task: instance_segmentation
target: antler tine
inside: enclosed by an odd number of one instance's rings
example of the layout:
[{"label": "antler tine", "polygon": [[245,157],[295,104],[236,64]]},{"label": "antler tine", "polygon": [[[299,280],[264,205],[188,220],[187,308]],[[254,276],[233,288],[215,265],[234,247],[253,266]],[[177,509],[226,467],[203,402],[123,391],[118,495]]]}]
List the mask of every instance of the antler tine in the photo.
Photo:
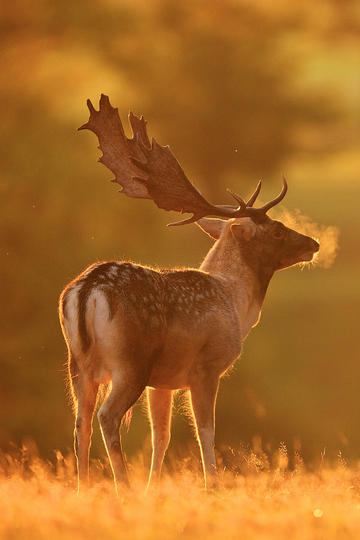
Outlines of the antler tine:
[{"label": "antler tine", "polygon": [[[193,223],[199,220],[200,218],[199,216],[193,215],[192,217],[188,218],[187,219],[169,223],[167,225],[168,227],[175,226],[183,225]],[[201,217],[203,217],[202,215]]]},{"label": "antler tine", "polygon": [[231,190],[232,189],[227,188],[227,193],[228,191],[239,204],[241,210],[245,210],[245,209],[247,205],[243,199],[237,194]]},{"label": "antler tine", "polygon": [[194,213],[192,217],[180,221],[174,222],[167,224],[167,226],[175,226],[193,223],[206,216],[218,217],[222,218],[227,219],[235,217],[241,217],[244,213],[245,208],[240,208],[236,206],[232,205],[212,205],[208,212],[205,215],[203,212],[199,213]]},{"label": "antler tine", "polygon": [[217,209],[228,211],[234,211],[238,210],[239,207],[235,205],[231,205],[227,204],[225,205],[215,205]]},{"label": "antler tine", "polygon": [[[244,209],[244,203],[246,206],[246,208],[252,207],[255,202],[260,191],[262,186],[262,181],[260,180],[257,185],[257,186],[255,190],[246,203],[239,195],[234,192],[232,192],[228,187],[227,191],[234,197],[236,201],[240,203],[240,205],[240,210]],[[239,207],[238,207],[234,205],[216,205],[216,208],[227,211],[228,210],[238,211]]]},{"label": "antler tine", "polygon": [[258,183],[256,188],[254,192],[251,196],[246,203],[246,207],[252,207],[256,200],[260,192],[262,186],[262,182],[261,179]]},{"label": "antler tine", "polygon": [[257,210],[265,214],[271,208],[278,204],[285,196],[287,192],[288,187],[287,182],[284,176],[283,177],[283,187],[281,192],[277,197],[266,204],[262,207],[255,210]]}]

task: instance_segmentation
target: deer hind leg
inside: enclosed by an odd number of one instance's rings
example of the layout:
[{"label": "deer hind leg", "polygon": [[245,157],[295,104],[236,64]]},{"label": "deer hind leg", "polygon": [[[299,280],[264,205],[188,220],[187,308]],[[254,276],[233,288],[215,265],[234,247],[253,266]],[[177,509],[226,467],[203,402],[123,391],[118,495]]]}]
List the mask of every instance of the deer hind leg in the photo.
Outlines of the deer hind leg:
[{"label": "deer hind leg", "polygon": [[217,473],[214,446],[215,424],[215,405],[217,392],[219,383],[218,378],[214,379],[203,378],[195,380],[191,385],[190,389],[191,403],[195,422],[196,434],[200,448],[202,462],[204,475],[205,487],[216,487],[217,483]]},{"label": "deer hind leg", "polygon": [[74,394],[74,398],[76,414],[74,437],[74,449],[77,463],[78,483],[78,491],[82,487],[88,485],[89,479],[89,454],[91,441],[93,416],[98,390],[98,384],[94,382],[89,374],[78,369],[76,361],[70,357],[69,362],[70,379]]},{"label": "deer hind leg", "polygon": [[112,388],[110,394],[101,406],[98,412],[98,417],[104,442],[109,458],[113,473],[116,491],[119,483],[129,487],[126,465],[123,454],[119,429],[123,418],[128,409],[137,401],[145,387],[145,384],[131,386],[131,385],[121,378],[117,378],[112,380]]},{"label": "deer hind leg", "polygon": [[148,404],[152,435],[152,457],[150,473],[148,483],[148,488],[159,481],[164,457],[170,441],[171,408],[172,406],[172,391],[168,390],[147,388],[147,392]]}]

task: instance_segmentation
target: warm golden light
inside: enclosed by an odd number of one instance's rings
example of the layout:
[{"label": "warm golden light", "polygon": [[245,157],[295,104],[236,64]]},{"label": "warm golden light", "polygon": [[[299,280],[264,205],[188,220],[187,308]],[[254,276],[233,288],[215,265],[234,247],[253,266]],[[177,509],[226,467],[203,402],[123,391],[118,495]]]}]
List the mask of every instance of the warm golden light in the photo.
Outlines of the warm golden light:
[{"label": "warm golden light", "polygon": [[[360,528],[359,329],[360,220],[359,87],[360,14],[358,1],[244,0],[167,0],[19,1],[1,1],[0,138],[0,285],[1,291],[0,358],[0,537],[12,539],[115,538],[153,539],[186,538],[290,539],[358,537]],[[127,117],[129,110],[146,118],[150,137],[171,148],[186,174],[211,204],[228,208],[235,202],[226,189],[249,197],[261,177],[263,185],[259,197],[264,205],[280,192],[283,171],[290,187],[283,202],[268,215],[319,241],[321,251],[307,250],[299,255],[291,269],[276,273],[268,289],[260,323],[244,343],[241,357],[220,384],[216,409],[216,456],[220,477],[219,491],[203,492],[200,455],[193,429],[187,420],[192,411],[186,391],[175,392],[173,428],[161,486],[144,495],[151,458],[151,436],[144,403],[134,407],[130,430],[123,429],[122,441],[134,490],[115,496],[95,411],[91,452],[91,488],[75,495],[76,473],[72,455],[75,401],[70,386],[65,401],[66,353],[57,318],[57,300],[64,285],[95,261],[123,260],[158,268],[198,267],[213,243],[195,225],[167,228],[165,224],[182,219],[177,213],[167,213],[148,200],[126,198],[109,180],[114,176],[95,160],[100,156],[94,135],[77,129],[88,117],[87,98],[97,107],[101,93],[111,96],[130,138]],[[218,325],[212,332],[216,346],[229,341]],[[100,388],[97,407],[109,390],[104,383]],[[136,341],[142,343],[147,324],[143,325]],[[251,224],[242,234],[253,235]]]},{"label": "warm golden light", "polygon": [[1,507],[0,534],[2,538],[25,538],[32,540],[51,538],[73,539],[104,538],[155,538],[165,539],[178,537],[193,538],[197,536],[215,539],[230,538],[265,538],[272,540],[286,540],[290,536],[301,539],[316,538],[337,539],[339,529],[350,538],[356,538],[358,533],[359,513],[358,493],[360,487],[357,468],[324,461],[319,465],[313,464],[311,472],[300,468],[294,470],[284,463],[280,467],[277,455],[287,453],[286,447],[282,444],[274,457],[251,449],[233,452],[226,468],[221,467],[220,486],[216,491],[205,494],[197,471],[189,468],[189,462],[178,460],[171,462],[171,474],[166,473],[160,486],[144,494],[147,472],[140,455],[131,460],[131,478],[134,490],[121,493],[114,498],[112,481],[103,461],[93,460],[91,469],[94,480],[90,488],[77,495],[74,489],[74,467],[72,456],[57,452],[55,461],[51,464],[40,459],[33,448],[0,455],[0,477]]}]

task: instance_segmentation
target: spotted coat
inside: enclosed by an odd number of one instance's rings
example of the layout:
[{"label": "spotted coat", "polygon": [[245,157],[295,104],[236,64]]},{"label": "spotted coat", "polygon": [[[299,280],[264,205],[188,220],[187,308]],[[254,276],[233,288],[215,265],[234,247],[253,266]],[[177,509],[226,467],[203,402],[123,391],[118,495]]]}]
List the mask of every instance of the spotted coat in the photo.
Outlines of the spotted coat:
[{"label": "spotted coat", "polygon": [[215,309],[214,300],[217,306],[219,301],[226,307],[231,303],[222,282],[207,273],[199,270],[185,269],[156,269],[126,262],[111,261],[107,262],[96,263],[90,266],[65,288],[60,301],[60,308],[65,318],[68,316],[67,309],[67,304],[70,293],[76,291],[78,298],[78,329],[83,352],[89,348],[91,339],[86,324],[86,314],[89,298],[94,291],[100,291],[105,295],[109,310],[109,321],[121,310],[140,326],[151,331],[161,331],[166,332],[167,327],[176,319],[185,321],[190,317],[201,317],[205,313]]}]

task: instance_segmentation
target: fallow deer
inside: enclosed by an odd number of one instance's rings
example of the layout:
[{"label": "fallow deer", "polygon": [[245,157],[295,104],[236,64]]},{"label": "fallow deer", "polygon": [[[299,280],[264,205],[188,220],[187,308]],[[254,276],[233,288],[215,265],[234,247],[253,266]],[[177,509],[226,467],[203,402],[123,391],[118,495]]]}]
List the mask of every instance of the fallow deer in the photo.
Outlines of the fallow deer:
[{"label": "fallow deer", "polygon": [[173,391],[180,389],[189,389],[206,485],[216,483],[216,464],[214,450],[215,404],[220,378],[239,356],[244,339],[258,321],[268,284],[275,271],[312,259],[319,246],[315,240],[299,233],[268,217],[267,212],[284,198],[288,187],[284,178],[280,195],[260,208],[253,207],[260,190],[260,182],[248,202],[232,192],[238,206],[210,204],[189,181],[170,149],[148,139],[145,120],[130,113],[129,119],[133,134],[130,140],[125,134],[117,109],[112,107],[107,96],[102,95],[98,112],[88,99],[90,118],[80,129],[89,129],[97,135],[103,155],[99,160],[113,172],[124,193],[132,197],[152,199],[160,208],[194,214],[190,218],[170,225],[195,223],[216,241],[199,268],[161,270],[119,261],[95,263],[67,285],[60,297],[60,319],[68,350],[68,368],[76,414],[74,439],[79,485],[88,483],[89,455],[94,410],[100,383],[110,383],[110,392],[99,408],[98,417],[104,441],[111,464],[115,482],[128,483],[119,430],[123,418],[146,388],[147,392],[153,447],[149,484],[159,479],[164,456],[169,443]]}]

